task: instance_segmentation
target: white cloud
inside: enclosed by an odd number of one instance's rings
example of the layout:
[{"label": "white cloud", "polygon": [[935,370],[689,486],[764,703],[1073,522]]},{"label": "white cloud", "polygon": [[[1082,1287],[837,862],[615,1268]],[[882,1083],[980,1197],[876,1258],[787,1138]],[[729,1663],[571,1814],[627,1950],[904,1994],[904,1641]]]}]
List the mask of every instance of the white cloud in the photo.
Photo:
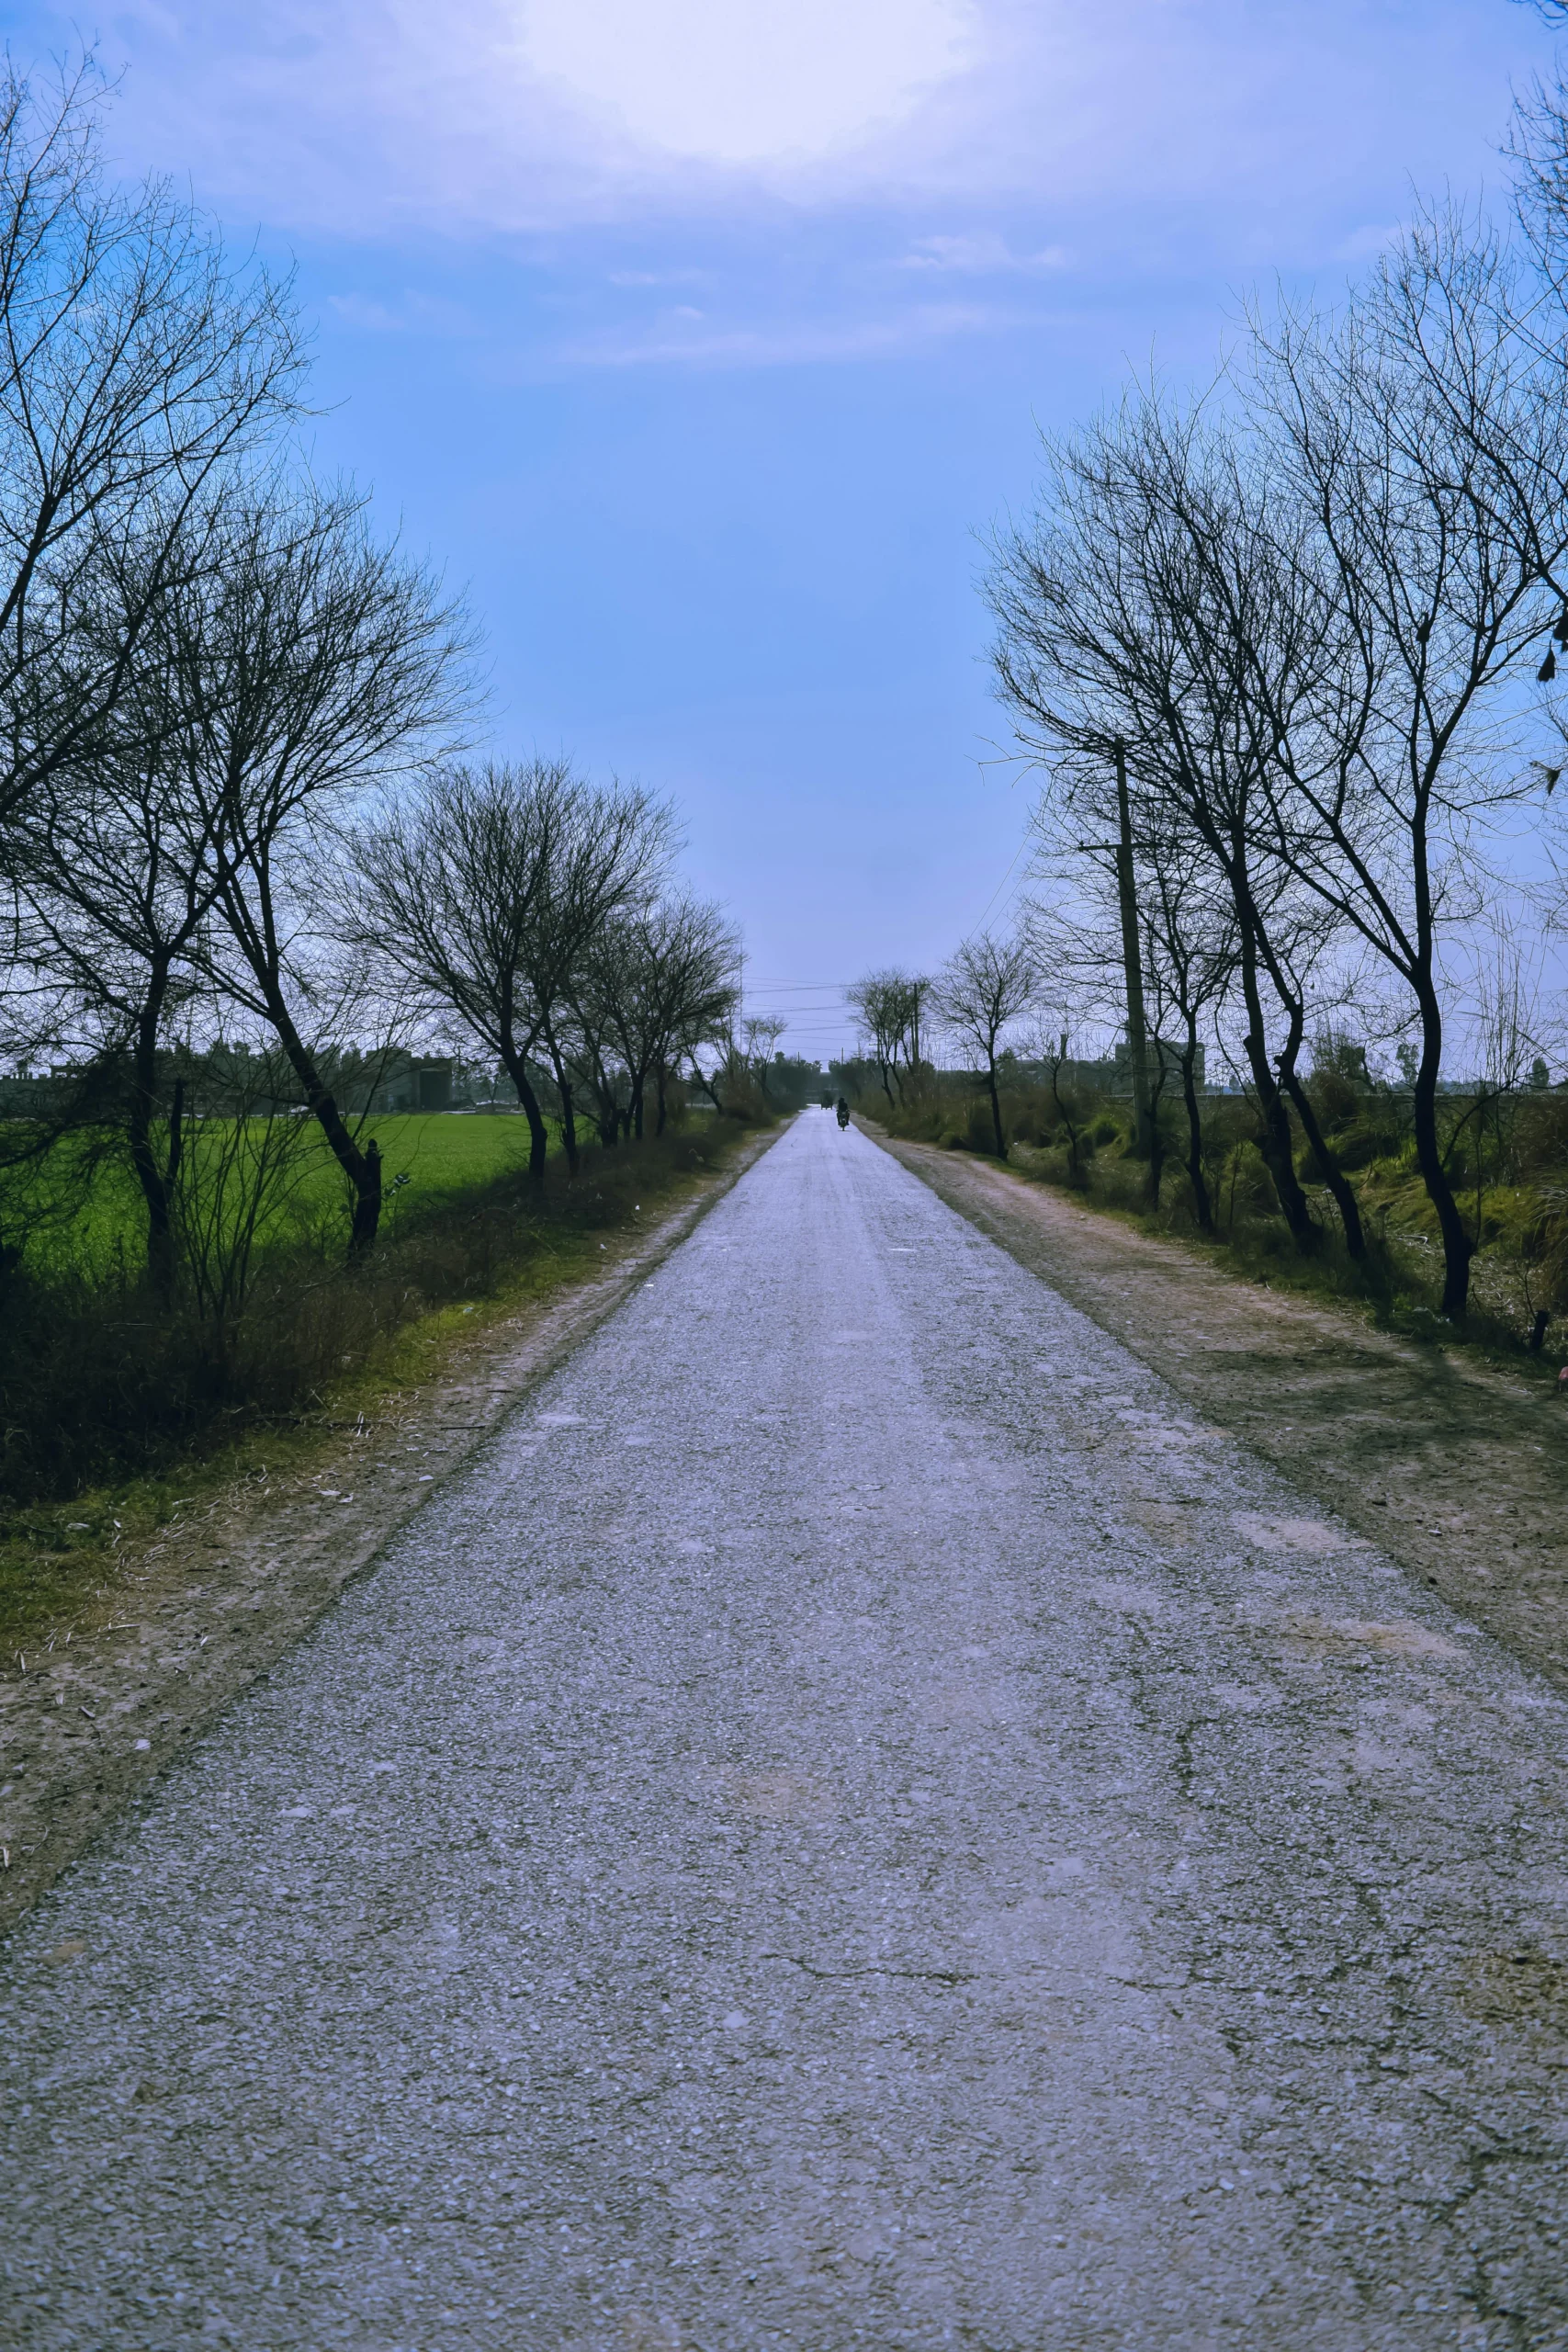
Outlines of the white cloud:
[{"label": "white cloud", "polygon": [[479,331],[476,318],[459,304],[435,299],[416,289],[407,289],[394,304],[355,292],[327,296],[326,304],[339,321],[358,332],[382,334],[416,333],[427,336],[471,336]]},{"label": "white cloud", "polygon": [[895,265],[902,269],[977,275],[1048,272],[1066,266],[1071,257],[1066,248],[1055,244],[1030,253],[1016,253],[999,233],[933,235],[918,240],[912,249]]},{"label": "white cloud", "polygon": [[[819,212],[870,203],[928,220],[938,204],[968,220],[1043,206],[1081,254],[1115,221],[1152,252],[1188,245],[1195,215],[1221,217],[1230,260],[1321,259],[1345,233],[1347,202],[1375,222],[1415,178],[1483,168],[1507,112],[1509,66],[1525,75],[1540,43],[1527,12],[1436,0],[1421,12],[1332,0],[1309,12],[1260,8],[1255,0],[1172,0],[1133,13],[1093,0],[121,0],[102,52],[110,71],[128,68],[115,134],[128,161],[179,172],[233,219],[333,235],[563,231],[598,223],[735,216],[782,202]],[[980,236],[926,240],[908,253],[912,271],[1058,266],[1049,249],[1013,257]],[[43,0],[58,9],[58,46],[72,39],[63,0]]]},{"label": "white cloud", "polygon": [[260,9],[230,0],[128,0],[102,55],[125,80],[115,120],[127,162],[189,173],[202,194],[229,211],[252,208],[273,225],[364,234],[405,229],[544,231],[658,212],[712,212],[753,189],[800,198],[826,174],[833,193],[875,186],[931,107],[965,85],[986,53],[982,11],[999,0],[268,0]]},{"label": "white cloud", "polygon": [[713,272],[700,268],[683,266],[665,269],[619,270],[609,272],[608,282],[613,286],[625,288],[657,288],[710,283]]},{"label": "white cloud", "polygon": [[728,165],[818,155],[860,138],[874,126],[905,118],[925,90],[961,71],[974,54],[976,22],[965,0],[528,0],[517,51],[527,69],[555,84],[571,103],[608,111],[636,142],[677,155]]},{"label": "white cloud", "polygon": [[683,309],[666,313],[649,332],[634,335],[614,334],[560,347],[549,356],[558,365],[620,369],[642,367],[741,369],[860,361],[893,356],[975,333],[1000,331],[1016,322],[1011,314],[979,305],[921,305],[895,317],[843,322],[800,322],[696,330],[703,314]]}]

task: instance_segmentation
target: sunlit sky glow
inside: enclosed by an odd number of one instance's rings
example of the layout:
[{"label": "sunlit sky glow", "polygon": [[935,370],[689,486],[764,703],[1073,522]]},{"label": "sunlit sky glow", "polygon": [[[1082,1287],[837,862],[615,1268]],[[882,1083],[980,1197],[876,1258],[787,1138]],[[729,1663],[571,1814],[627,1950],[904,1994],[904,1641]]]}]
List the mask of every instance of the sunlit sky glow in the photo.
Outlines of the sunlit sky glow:
[{"label": "sunlit sky glow", "polygon": [[[121,79],[112,137],[122,167],[177,172],[238,239],[297,260],[319,347],[317,456],[373,483],[383,514],[468,587],[488,630],[498,743],[558,749],[672,792],[685,815],[691,871],[745,926],[756,1005],[792,1013],[791,1045],[825,1055],[848,1035],[831,986],[881,960],[934,961],[1017,889],[1029,786],[1005,763],[1005,723],[987,695],[976,535],[1029,498],[1038,424],[1063,424],[1113,390],[1129,365],[1205,373],[1246,288],[1276,274],[1334,289],[1391,234],[1417,187],[1495,187],[1512,93],[1551,61],[1550,35],[1510,0],[1298,6],[1226,0],[1159,0],[1119,14],[1098,0],[133,0],[103,26],[101,57]],[[7,38],[19,61],[68,50],[79,15],[13,6]]]}]

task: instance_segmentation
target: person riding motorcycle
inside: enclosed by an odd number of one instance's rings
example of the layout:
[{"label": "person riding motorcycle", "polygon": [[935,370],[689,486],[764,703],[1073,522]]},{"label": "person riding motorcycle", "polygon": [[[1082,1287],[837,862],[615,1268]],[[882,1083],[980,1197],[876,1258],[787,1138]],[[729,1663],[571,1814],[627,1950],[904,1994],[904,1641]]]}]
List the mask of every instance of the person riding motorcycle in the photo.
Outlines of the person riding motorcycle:
[{"label": "person riding motorcycle", "polygon": [[846,1129],[850,1122],[850,1113],[847,1102],[840,1094],[837,1103],[836,1112],[838,1124],[840,1130]]}]

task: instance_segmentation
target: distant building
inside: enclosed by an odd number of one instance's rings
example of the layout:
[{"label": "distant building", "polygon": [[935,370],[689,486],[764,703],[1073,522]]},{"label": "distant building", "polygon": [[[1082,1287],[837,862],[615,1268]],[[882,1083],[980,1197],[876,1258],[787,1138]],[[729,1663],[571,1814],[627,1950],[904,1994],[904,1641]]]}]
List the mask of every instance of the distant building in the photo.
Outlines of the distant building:
[{"label": "distant building", "polygon": [[451,1110],[455,1097],[455,1069],[450,1057],[416,1057],[400,1054],[389,1057],[389,1064],[366,1107],[378,1113],[426,1113]]}]

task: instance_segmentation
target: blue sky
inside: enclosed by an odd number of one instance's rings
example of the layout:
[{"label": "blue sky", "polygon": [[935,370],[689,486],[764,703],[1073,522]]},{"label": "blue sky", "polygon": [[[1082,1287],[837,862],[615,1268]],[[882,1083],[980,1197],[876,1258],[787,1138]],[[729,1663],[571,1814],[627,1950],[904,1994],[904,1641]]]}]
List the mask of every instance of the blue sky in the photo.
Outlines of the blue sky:
[{"label": "blue sky", "polygon": [[1113,391],[1130,365],[1207,372],[1243,290],[1277,274],[1332,288],[1378,248],[1409,209],[1411,187],[1495,186],[1511,97],[1551,54],[1540,20],[1510,2],[1155,0],[1122,12],[1083,0],[136,0],[99,20],[34,6],[6,10],[12,54],[28,62],[93,32],[121,85],[110,134],[122,167],[178,172],[236,238],[294,259],[319,343],[317,455],[374,485],[380,511],[468,589],[487,631],[499,747],[558,749],[673,794],[686,820],[689,869],[744,925],[754,1007],[792,1013],[791,1045],[825,1055],[848,1036],[835,987],[875,962],[933,963],[1017,890],[1030,786],[1005,761],[1005,720],[988,695],[976,535],[1029,500],[1039,425],[1064,425]]}]

